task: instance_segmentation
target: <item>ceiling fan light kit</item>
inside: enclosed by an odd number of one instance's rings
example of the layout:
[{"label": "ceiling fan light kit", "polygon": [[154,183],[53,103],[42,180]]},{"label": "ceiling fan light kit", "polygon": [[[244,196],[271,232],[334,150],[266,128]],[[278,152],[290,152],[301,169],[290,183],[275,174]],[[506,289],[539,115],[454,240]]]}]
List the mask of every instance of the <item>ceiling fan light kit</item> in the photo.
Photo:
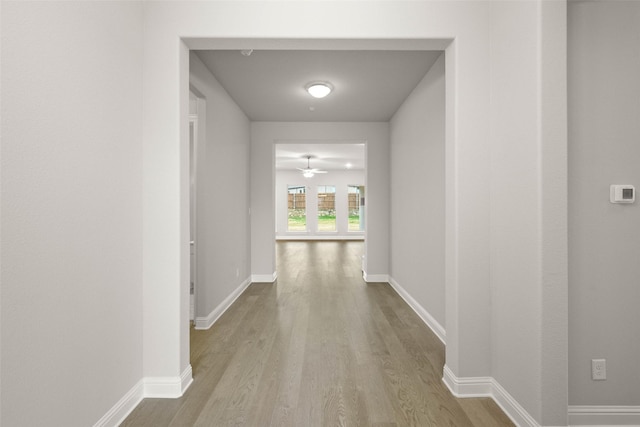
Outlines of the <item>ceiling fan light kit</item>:
[{"label": "ceiling fan light kit", "polygon": [[311,155],[306,155],[308,156],[305,156],[307,160],[307,167],[305,168],[296,168],[301,171],[302,171],[303,176],[306,178],[310,178],[314,176],[315,174],[320,173],[327,173],[327,171],[317,169],[313,168],[310,167],[310,161]]}]

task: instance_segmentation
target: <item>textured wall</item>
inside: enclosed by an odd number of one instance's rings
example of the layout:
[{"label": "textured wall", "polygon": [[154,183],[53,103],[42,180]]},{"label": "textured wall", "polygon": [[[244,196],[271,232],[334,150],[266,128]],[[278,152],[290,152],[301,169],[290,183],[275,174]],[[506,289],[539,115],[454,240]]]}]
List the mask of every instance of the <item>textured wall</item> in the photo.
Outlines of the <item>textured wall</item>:
[{"label": "textured wall", "polygon": [[[637,306],[640,299],[640,262],[640,206],[638,201],[631,205],[610,204],[608,187],[612,184],[632,184],[640,188],[640,120],[640,3],[624,1],[602,2],[569,2],[569,175],[570,285],[569,396],[571,405],[640,405],[640,339],[640,311]],[[590,361],[595,358],[607,358],[607,381],[591,381]]]},{"label": "textured wall", "polygon": [[204,126],[204,138],[198,139],[197,160],[197,237],[197,272],[196,317],[206,317],[245,280],[250,277],[249,174],[250,122],[197,56],[192,52],[190,64],[190,82],[204,98],[206,104],[205,123],[198,123]]},{"label": "textured wall", "polygon": [[445,324],[445,210],[444,205],[445,143],[445,58],[443,53],[391,120],[391,233],[390,272],[393,279],[401,286],[444,328]]},{"label": "textured wall", "polygon": [[2,408],[0,424],[7,427],[21,425],[92,426],[142,378],[142,232],[142,127],[141,123],[142,29],[142,4],[135,2],[3,2],[2,32]]}]

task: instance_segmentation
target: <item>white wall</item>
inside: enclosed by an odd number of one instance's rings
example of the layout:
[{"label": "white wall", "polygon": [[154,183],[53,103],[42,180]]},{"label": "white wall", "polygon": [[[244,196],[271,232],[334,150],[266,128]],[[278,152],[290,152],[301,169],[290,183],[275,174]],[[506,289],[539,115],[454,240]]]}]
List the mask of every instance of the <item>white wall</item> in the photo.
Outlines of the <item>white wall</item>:
[{"label": "white wall", "polygon": [[[493,18],[491,7],[502,2],[468,1],[446,2],[421,1],[413,2],[353,2],[298,2],[252,2],[252,13],[246,13],[246,4],[233,2],[168,2],[145,3],[144,115],[145,179],[145,226],[144,243],[145,317],[150,329],[145,332],[145,370],[177,376],[186,366],[188,303],[184,305],[188,279],[188,238],[183,237],[189,201],[180,195],[188,192],[188,177],[180,172],[188,106],[187,45],[192,48],[250,48],[309,49],[417,48],[446,49],[446,76],[447,96],[445,166],[446,248],[446,283],[447,367],[457,378],[484,377],[492,374],[493,350],[491,341],[492,307],[489,301],[492,269],[510,268],[508,260],[491,264],[491,133],[511,125],[492,118],[491,86],[501,82],[490,77],[494,67],[491,52]],[[558,385],[566,376],[566,328],[557,320],[566,315],[566,275],[562,268],[567,256],[553,236],[567,236],[562,226],[567,211],[562,209],[562,180],[567,171],[561,153],[567,142],[562,135],[566,102],[562,85],[565,79],[563,58],[566,34],[565,3],[531,0],[535,5],[535,30],[540,42],[534,49],[521,35],[520,20],[527,28],[531,18],[513,14],[514,27],[507,27],[499,37],[512,41],[509,54],[515,58],[522,54],[540,56],[539,74],[519,81],[526,92],[534,88],[539,115],[516,114],[526,131],[533,122],[542,142],[540,159],[515,158],[521,169],[535,168],[540,187],[532,189],[539,197],[526,199],[529,208],[540,212],[539,234],[522,244],[544,249],[541,261],[522,259],[524,269],[533,269],[542,279],[533,284],[542,296],[533,322],[542,324],[535,357],[541,362],[532,374],[540,378],[535,402],[524,402],[537,419],[561,426],[566,420],[566,402]],[[266,274],[273,272],[272,248],[256,246],[252,235],[252,265],[255,249],[267,266]],[[266,245],[272,245],[274,217],[269,218],[270,236],[261,236]],[[252,189],[255,183],[254,168],[258,160],[252,144]],[[513,68],[517,77],[518,64],[499,60],[500,65]],[[272,157],[271,140],[262,154]],[[270,202],[252,198],[252,209],[262,203]],[[508,154],[500,163],[507,168],[511,160]],[[509,378],[521,374],[507,367]],[[260,177],[273,183],[272,172]],[[163,310],[154,309],[154,303],[162,303]],[[252,212],[252,229],[258,220]],[[273,201],[265,212],[274,212]]]},{"label": "white wall", "polygon": [[373,277],[388,276],[389,193],[388,154],[389,135],[387,123],[349,123],[345,122],[325,123],[298,123],[252,122],[252,191],[252,219],[251,228],[252,274],[264,277],[272,275],[275,270],[275,192],[274,143],[292,141],[297,143],[346,142],[363,141],[367,143],[366,154],[366,210],[365,254],[366,262],[365,272]]},{"label": "white wall", "polygon": [[197,155],[197,233],[196,240],[197,250],[196,318],[206,317],[250,276],[249,176],[250,122],[198,57],[190,53],[190,83],[202,96],[206,104],[204,139],[198,140]]},{"label": "white wall", "polygon": [[[618,205],[609,203],[609,185],[614,184],[632,184],[640,188],[640,78],[640,2],[609,1],[605,2],[570,2],[569,7],[569,187],[570,298],[569,313],[569,400],[571,405],[627,405],[640,406],[640,339],[639,281],[640,273],[640,204]],[[591,381],[590,362],[594,358],[607,358],[607,381]],[[637,415],[634,424],[640,423]]]},{"label": "white wall", "polygon": [[[493,365],[494,376],[530,411],[539,413],[540,364],[542,359],[539,352],[540,316],[539,284],[541,271],[539,245],[536,241],[540,211],[533,207],[538,196],[538,144],[537,123],[526,118],[537,116],[536,86],[520,85],[520,81],[537,80],[537,57],[531,54],[537,47],[537,5],[531,1],[518,5],[501,4],[493,6],[493,36],[491,54],[495,64],[492,77],[499,82],[493,89],[492,94],[497,101],[493,109],[491,161],[493,165],[491,177],[492,193],[491,243],[492,249],[492,323]],[[502,34],[512,33],[518,27],[527,30],[505,39]],[[523,52],[516,56],[511,55],[516,46],[520,46]],[[511,162],[503,162],[506,157]]]},{"label": "white wall", "polygon": [[142,4],[133,2],[2,2],[2,258],[1,262],[2,278],[2,408],[0,422],[3,426],[88,426],[93,425],[142,379],[142,143]]},{"label": "white wall", "polygon": [[[80,425],[90,425],[96,413],[140,378],[138,351],[142,339],[142,376],[166,380],[182,389],[190,378],[188,337],[189,225],[188,131],[189,47],[339,49],[393,48],[446,49],[447,114],[445,159],[447,368],[458,378],[485,378],[495,371],[536,419],[548,425],[561,425],[566,406],[561,385],[566,373],[566,328],[556,320],[566,317],[565,283],[562,266],[567,256],[553,236],[563,237],[562,180],[567,171],[561,154],[567,140],[562,138],[564,95],[564,2],[530,1],[536,5],[533,15],[501,14],[510,2],[458,1],[371,2],[271,1],[252,2],[249,14],[245,2],[145,2],[142,27],[143,50],[136,49],[141,28],[130,19],[141,14],[138,3],[84,2],[3,3],[3,242],[2,336],[3,414],[6,418],[7,393],[17,381],[14,372],[6,381],[5,370],[35,343],[48,343],[48,335],[17,321],[27,306],[50,323],[81,329],[87,324],[65,318],[71,311],[52,310],[49,304],[79,295],[82,304],[98,294],[101,302],[85,307],[109,307],[106,289],[119,291],[114,315],[89,320],[90,324],[103,329],[93,336],[114,337],[119,353],[118,368],[104,369],[113,361],[100,352],[101,371],[84,367],[69,350],[53,345],[47,356],[63,362],[54,370],[33,355],[34,374],[18,371],[32,390],[44,390],[38,373],[51,383],[59,373],[84,381],[66,386],[54,399],[66,399],[74,391],[85,404],[75,415]],[[501,301],[498,308],[486,301],[493,285],[492,271],[503,275],[496,289],[507,293],[512,271],[511,258],[492,260],[490,254],[508,244],[524,245],[519,254],[536,247],[542,254],[539,259],[519,258],[523,271],[533,271],[541,280],[527,281],[540,294],[531,323],[540,323],[534,358],[540,362],[523,382],[536,388],[532,401],[513,382],[521,373],[512,362],[496,356],[491,341],[492,309],[503,313],[519,295]],[[114,169],[139,159],[139,104],[133,100],[142,83],[142,168],[125,166],[121,177],[142,179],[142,211],[137,203],[140,192],[122,184],[116,194],[98,200],[131,204],[131,209],[96,212],[98,218],[114,226],[97,231],[87,225],[70,238],[42,239],[64,227],[68,216],[49,208],[52,220],[22,239],[5,230],[21,230],[17,225],[43,210],[51,191],[88,182],[85,175],[114,185]],[[500,168],[499,174],[517,182],[521,172],[541,185],[530,189],[537,197],[524,197],[522,209],[538,211],[538,234],[526,234],[530,240],[490,239],[490,228],[502,225],[491,218],[497,207],[490,199],[500,194],[492,185],[492,168]],[[62,289],[55,273],[87,256],[92,274],[103,265],[80,245],[82,237],[96,235],[117,241],[130,256],[121,261],[122,251],[102,250],[99,258],[116,264],[91,283],[101,282],[89,296],[68,289],[32,298],[32,287],[5,287],[5,281],[32,277],[32,283],[53,282],[55,291]],[[56,160],[75,152],[49,152],[51,136],[64,132],[79,158],[93,169],[59,168],[41,160],[38,171],[31,166],[35,160],[4,150],[9,122],[4,111],[6,102],[14,102],[12,110],[22,117],[28,104],[52,114],[31,130],[26,124],[19,129],[21,141],[44,141],[34,150]],[[514,128],[523,136],[532,128],[538,133],[539,157],[531,158],[508,151],[501,160],[490,154],[495,133],[506,139]],[[368,176],[367,187],[388,185],[388,150],[369,162],[370,168],[386,172]],[[49,252],[64,239],[66,249],[44,257],[35,269],[20,257],[34,240],[41,251]],[[500,95],[518,77],[518,93],[535,93],[537,97],[517,103],[513,113],[502,116],[503,106],[514,100]],[[101,148],[111,140],[123,141],[117,157],[105,156],[80,144],[95,136]],[[539,74],[519,76],[520,67],[514,59],[522,55],[538,57]],[[368,198],[370,221],[389,224],[388,196],[373,209]],[[369,267],[388,273],[388,254],[372,261],[370,253]],[[22,343],[11,330],[20,327],[41,339]],[[97,100],[103,108],[78,128],[78,112],[93,112]],[[64,201],[96,201],[82,191],[65,195]],[[500,331],[500,340],[517,336],[518,321]],[[491,78],[498,65],[512,71],[511,79]],[[389,248],[388,234],[376,240],[366,236],[372,247]],[[510,40],[497,57],[490,52],[496,39]],[[28,174],[46,179],[11,182],[4,177]],[[51,70],[34,76],[33,70],[42,68],[42,58],[50,58]],[[101,345],[83,337],[82,350],[93,351]],[[523,29],[538,34],[537,46],[531,45]],[[16,65],[8,78],[5,63],[9,54]],[[137,242],[142,233],[142,262],[136,262]],[[38,417],[43,413],[29,408],[21,412]],[[529,115],[529,102],[535,103],[538,115]],[[93,379],[101,387],[86,387],[86,378]],[[6,18],[10,8],[26,12]],[[22,409],[27,401],[17,397],[14,402]],[[142,273],[142,295],[135,283]],[[513,228],[512,218],[504,218],[506,228]],[[5,98],[5,87],[18,88]],[[351,135],[351,139],[369,139],[367,135]],[[124,131],[115,138],[109,133],[115,129]],[[512,19],[514,26],[505,26],[502,19]],[[40,56],[23,55],[35,48]],[[58,415],[62,406],[54,406],[53,417]],[[38,134],[25,140],[23,132]],[[17,165],[5,173],[4,164]],[[142,54],[142,77],[137,75]],[[30,146],[22,144],[15,149],[28,150]],[[80,174],[80,179],[69,179],[70,174]]]},{"label": "white wall", "polygon": [[491,7],[491,148],[490,152],[491,214],[491,254],[492,366],[493,378],[503,387],[542,425],[564,425],[566,421],[567,394],[566,389],[567,294],[566,239],[566,175],[562,171],[566,164],[566,108],[561,101],[566,95],[566,75],[564,66],[566,54],[565,4],[558,2],[525,2],[494,2]]},{"label": "white wall", "polygon": [[[305,178],[300,171],[294,171],[276,170],[275,184],[276,220],[276,238],[289,239],[293,238],[316,239],[364,239],[364,231],[348,231],[348,185],[364,185],[365,175],[363,170],[335,171],[330,171],[326,174],[317,174],[310,178]],[[288,185],[307,186],[307,232],[288,232]],[[311,201],[316,200],[317,186],[331,185],[335,187],[336,231],[317,232],[317,205]]]},{"label": "white wall", "polygon": [[412,296],[414,300],[431,315],[443,330],[445,325],[445,203],[444,195],[445,183],[445,58],[443,53],[396,113],[390,123],[391,135],[391,231],[390,272],[393,280]]}]

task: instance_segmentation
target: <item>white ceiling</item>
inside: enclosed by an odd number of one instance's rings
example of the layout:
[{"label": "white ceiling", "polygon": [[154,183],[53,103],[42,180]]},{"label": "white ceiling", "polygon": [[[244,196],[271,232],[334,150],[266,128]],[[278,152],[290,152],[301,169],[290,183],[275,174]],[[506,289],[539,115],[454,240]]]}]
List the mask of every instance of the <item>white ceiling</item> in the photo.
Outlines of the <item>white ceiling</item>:
[{"label": "white ceiling", "polygon": [[[353,143],[280,143],[275,145],[275,162],[277,170],[292,170],[298,168],[305,168],[307,164],[306,154],[312,156],[309,162],[311,168],[330,171],[335,170],[364,170],[365,166],[365,145],[362,141]],[[351,164],[351,169],[346,166],[347,162]]]},{"label": "white ceiling", "polygon": [[[440,55],[440,51],[380,51],[364,50],[360,51],[292,50],[254,50],[250,56],[243,56],[239,50],[194,51],[251,121],[311,121],[330,122],[389,121],[393,115]],[[329,81],[334,87],[334,91],[324,99],[314,99],[305,90],[305,84],[314,81]]]},{"label": "white ceiling", "polygon": [[[388,122],[440,55],[441,51],[355,50],[351,51],[309,50],[255,50],[247,57],[238,50],[204,50],[194,51],[251,121],[312,122]],[[276,170],[293,169],[306,166],[305,154],[314,155],[310,167],[327,170],[346,170],[345,163],[353,163],[353,169],[365,169],[364,145],[355,143],[301,143],[276,144]],[[315,99],[306,92],[305,85],[313,81],[329,81],[334,87],[334,91],[324,99]]]}]

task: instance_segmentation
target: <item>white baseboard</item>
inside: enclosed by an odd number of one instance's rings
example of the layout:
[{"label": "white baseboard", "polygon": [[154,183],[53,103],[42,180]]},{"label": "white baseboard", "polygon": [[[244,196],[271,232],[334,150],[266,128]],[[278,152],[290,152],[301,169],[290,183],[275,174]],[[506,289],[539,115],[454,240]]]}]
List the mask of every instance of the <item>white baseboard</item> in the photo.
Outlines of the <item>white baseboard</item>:
[{"label": "white baseboard", "polygon": [[140,380],[137,384],[110,409],[98,422],[94,424],[94,427],[118,427],[124,420],[135,408],[142,400],[144,396],[144,380]]},{"label": "white baseboard", "polygon": [[144,391],[144,398],[176,398],[181,397],[191,384],[193,382],[191,365],[189,365],[179,377],[146,377],[143,379]]},{"label": "white baseboard", "polygon": [[195,329],[200,330],[204,330],[209,329],[232,304],[246,289],[252,282],[252,279],[247,279],[241,283],[239,287],[234,290],[231,294],[208,315],[205,317],[196,317],[195,322]]},{"label": "white baseboard", "polygon": [[591,405],[585,406],[573,405],[568,408],[569,425],[573,427],[590,426],[590,427],[631,426],[640,427],[640,406],[601,406]]},{"label": "white baseboard", "polygon": [[446,344],[446,331],[427,310],[423,307],[396,281],[390,276],[389,283],[396,292],[414,311],[421,319],[435,334],[443,344]]},{"label": "white baseboard", "polygon": [[363,279],[368,283],[389,283],[389,276],[385,274],[379,274],[375,275],[373,274],[369,274],[368,275],[366,271],[363,271]]},{"label": "white baseboard", "polygon": [[491,390],[493,378],[489,377],[467,377],[457,378],[446,364],[443,370],[443,380],[454,396],[462,398],[471,397],[491,397]]},{"label": "white baseboard", "polygon": [[119,426],[144,398],[176,398],[181,397],[191,384],[193,382],[191,365],[189,365],[180,377],[146,377],[142,379],[105,414],[93,427],[115,427]]},{"label": "white baseboard", "polygon": [[456,377],[450,369],[445,365],[443,373],[443,381],[454,395],[459,398],[478,397],[491,397],[502,409],[505,413],[517,426],[524,427],[540,427],[536,420],[493,378],[491,377],[474,377],[460,378]]},{"label": "white baseboard", "polygon": [[273,274],[269,275],[270,274],[265,274],[259,275],[261,274],[253,275],[251,276],[250,281],[252,283],[272,283],[276,281],[277,279],[277,272],[273,272]]}]

